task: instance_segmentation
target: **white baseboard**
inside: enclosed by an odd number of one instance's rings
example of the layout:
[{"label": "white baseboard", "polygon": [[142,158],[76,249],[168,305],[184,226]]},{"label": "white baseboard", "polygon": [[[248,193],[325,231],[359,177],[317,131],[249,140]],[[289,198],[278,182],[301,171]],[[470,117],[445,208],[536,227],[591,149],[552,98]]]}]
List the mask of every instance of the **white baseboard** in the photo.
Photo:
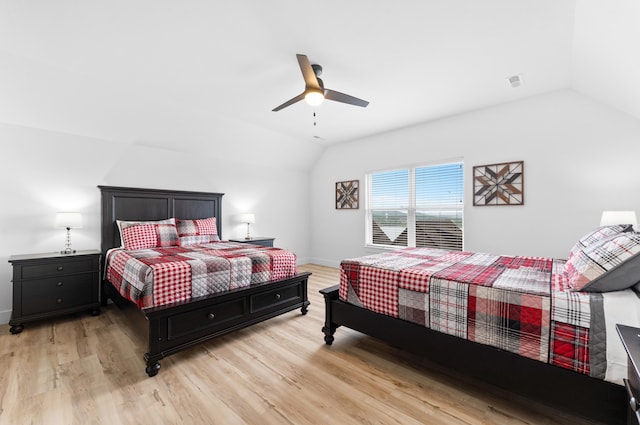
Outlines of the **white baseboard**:
[{"label": "white baseboard", "polygon": [[340,261],[322,259],[320,258],[313,258],[313,257],[308,260],[307,264],[315,264],[328,267],[339,268],[340,264]]},{"label": "white baseboard", "polygon": [[0,324],[8,324],[9,321],[11,316],[11,310],[3,310],[5,311],[0,311]]}]

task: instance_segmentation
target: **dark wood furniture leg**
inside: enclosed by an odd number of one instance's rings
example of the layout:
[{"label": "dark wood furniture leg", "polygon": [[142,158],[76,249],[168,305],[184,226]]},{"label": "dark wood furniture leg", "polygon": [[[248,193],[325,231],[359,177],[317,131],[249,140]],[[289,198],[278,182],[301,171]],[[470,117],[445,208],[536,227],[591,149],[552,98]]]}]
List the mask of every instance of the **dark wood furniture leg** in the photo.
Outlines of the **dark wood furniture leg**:
[{"label": "dark wood furniture leg", "polygon": [[319,292],[324,296],[325,306],[325,323],[321,331],[325,334],[324,340],[326,345],[332,345],[335,338],[333,336],[336,330],[339,325],[334,324],[332,321],[333,310],[332,312],[333,301],[337,300],[338,298],[339,285],[334,285],[336,286],[329,287],[322,290]]}]

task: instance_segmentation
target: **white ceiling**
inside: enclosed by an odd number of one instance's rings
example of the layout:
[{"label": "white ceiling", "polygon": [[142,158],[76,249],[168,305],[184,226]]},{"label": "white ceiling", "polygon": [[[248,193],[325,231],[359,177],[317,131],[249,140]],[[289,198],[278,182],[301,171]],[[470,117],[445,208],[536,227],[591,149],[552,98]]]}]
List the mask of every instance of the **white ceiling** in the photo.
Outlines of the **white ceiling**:
[{"label": "white ceiling", "polygon": [[[617,51],[619,44],[632,48],[638,43],[640,10],[636,0],[441,0],[351,1],[261,0],[228,1],[194,0],[26,1],[0,0],[0,122],[69,133],[129,144],[231,157],[240,150],[264,159],[266,155],[284,156],[292,150],[298,161],[308,167],[324,146],[564,88],[573,88],[640,117],[640,88],[637,53]],[[304,85],[295,54],[307,54],[312,63],[322,64],[324,86],[371,101],[367,109],[328,101],[315,109],[301,102],[276,113],[270,110],[303,91]],[[636,68],[613,74],[626,80],[601,83],[619,64]],[[521,73],[525,85],[513,90],[505,79]]]}]

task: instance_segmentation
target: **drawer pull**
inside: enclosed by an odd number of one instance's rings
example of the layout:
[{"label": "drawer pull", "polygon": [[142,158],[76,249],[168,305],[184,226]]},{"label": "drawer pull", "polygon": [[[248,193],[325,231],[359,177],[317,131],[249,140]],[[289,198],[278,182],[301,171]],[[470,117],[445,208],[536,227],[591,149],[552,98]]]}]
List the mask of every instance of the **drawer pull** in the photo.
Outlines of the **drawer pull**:
[{"label": "drawer pull", "polygon": [[213,313],[209,313],[207,316],[207,317],[209,320],[213,320],[215,318],[215,314]]},{"label": "drawer pull", "polygon": [[61,304],[63,301],[63,299],[61,298],[59,298],[56,300],[58,304]]},{"label": "drawer pull", "polygon": [[276,293],[274,296],[275,300],[279,300],[281,299],[281,295],[280,293]]},{"label": "drawer pull", "polygon": [[63,271],[64,267],[62,265],[58,265],[60,266],[57,266],[57,271]]},{"label": "drawer pull", "polygon": [[61,287],[63,286],[63,282],[61,281],[57,282],[57,287]]}]

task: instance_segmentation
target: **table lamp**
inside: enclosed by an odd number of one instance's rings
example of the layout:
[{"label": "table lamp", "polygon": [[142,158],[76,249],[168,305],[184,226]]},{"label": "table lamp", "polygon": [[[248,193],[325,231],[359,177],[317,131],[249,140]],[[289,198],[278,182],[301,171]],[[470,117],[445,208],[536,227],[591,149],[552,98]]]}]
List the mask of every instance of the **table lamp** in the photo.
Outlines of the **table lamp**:
[{"label": "table lamp", "polygon": [[80,213],[76,212],[57,212],[55,220],[55,228],[66,228],[67,230],[66,238],[65,249],[61,251],[61,254],[71,254],[76,252],[76,250],[72,249],[70,233],[71,228],[82,228],[82,217]]}]

